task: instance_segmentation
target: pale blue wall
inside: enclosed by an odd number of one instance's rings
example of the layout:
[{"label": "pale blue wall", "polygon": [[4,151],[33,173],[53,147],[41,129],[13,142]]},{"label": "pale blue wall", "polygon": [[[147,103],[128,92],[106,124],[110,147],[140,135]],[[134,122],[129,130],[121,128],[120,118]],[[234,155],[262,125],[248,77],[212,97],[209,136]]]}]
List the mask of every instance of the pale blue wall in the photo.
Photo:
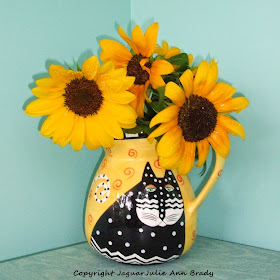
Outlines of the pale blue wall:
[{"label": "pale blue wall", "polygon": [[73,58],[80,58],[80,62],[98,51],[97,38],[107,35],[116,36],[116,23],[127,26],[130,19],[130,3],[125,0],[112,1],[86,0],[50,0],[46,1],[26,0],[12,0],[10,1],[1,1],[0,16],[0,75],[1,79],[0,136],[0,260],[11,258],[74,243],[80,242],[85,240],[83,232],[83,208],[86,193],[94,167],[102,151],[90,151],[85,148],[79,152],[73,151],[69,146],[63,149],[53,144],[51,140],[40,135],[38,129],[40,118],[30,118],[23,113],[23,105],[32,95],[28,86],[34,86],[34,79],[39,77],[46,76],[47,68],[52,62],[72,64]]},{"label": "pale blue wall", "polygon": [[[246,244],[280,251],[280,183],[279,179],[280,151],[279,141],[280,137],[280,112],[279,108],[280,100],[279,78],[280,44],[280,38],[279,1],[240,1],[224,1],[214,0],[210,1],[162,0],[133,0],[132,5],[132,22],[139,24],[145,28],[152,22],[156,21],[160,23],[159,41],[168,40],[170,44],[178,46],[188,52],[193,53],[197,60],[214,57],[218,60],[220,78],[231,83],[243,94],[250,99],[251,103],[249,108],[236,117],[245,126],[247,138],[245,142],[237,138],[231,138],[231,145],[232,151],[227,160],[225,169],[220,180],[199,211],[198,234],[204,236]],[[198,171],[193,171],[190,179],[198,186]]]}]

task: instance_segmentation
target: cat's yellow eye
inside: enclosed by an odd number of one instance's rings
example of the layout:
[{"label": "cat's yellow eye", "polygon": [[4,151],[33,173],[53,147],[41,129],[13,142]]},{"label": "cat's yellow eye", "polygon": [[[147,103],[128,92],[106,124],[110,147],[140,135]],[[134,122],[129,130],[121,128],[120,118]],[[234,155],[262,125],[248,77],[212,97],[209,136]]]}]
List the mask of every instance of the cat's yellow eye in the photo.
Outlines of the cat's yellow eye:
[{"label": "cat's yellow eye", "polygon": [[146,186],[146,188],[145,188],[148,192],[152,192],[156,191],[157,188],[153,185],[149,184],[151,185]]},{"label": "cat's yellow eye", "polygon": [[169,192],[173,191],[174,189],[174,187],[172,185],[168,184],[165,186],[165,189]]}]

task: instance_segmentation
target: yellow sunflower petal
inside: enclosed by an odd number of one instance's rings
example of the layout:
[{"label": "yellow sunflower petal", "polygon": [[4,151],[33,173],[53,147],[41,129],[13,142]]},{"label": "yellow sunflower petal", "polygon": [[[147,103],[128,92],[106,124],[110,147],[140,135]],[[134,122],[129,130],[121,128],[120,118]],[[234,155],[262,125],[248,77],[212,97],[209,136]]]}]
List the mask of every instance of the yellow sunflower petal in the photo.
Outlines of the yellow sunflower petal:
[{"label": "yellow sunflower petal", "polygon": [[214,87],[216,83],[218,76],[218,68],[216,63],[213,59],[209,65],[206,61],[202,61],[199,66],[194,80],[193,87],[193,93],[200,96],[205,97]]},{"label": "yellow sunflower petal", "polygon": [[36,96],[40,98],[46,98],[50,99],[57,98],[64,94],[65,92],[65,90],[63,89],[57,90],[53,90],[46,88],[38,87],[34,87],[36,88],[31,89],[31,92]]},{"label": "yellow sunflower petal", "polygon": [[128,124],[121,123],[119,122],[120,127],[127,129],[131,129],[137,126],[137,124],[136,123]]},{"label": "yellow sunflower petal", "polygon": [[40,130],[41,135],[45,136],[46,137],[51,137],[53,133],[59,124],[60,121],[62,117],[67,109],[64,107],[62,107],[59,109],[54,113],[53,113],[47,117],[47,118],[43,123]]},{"label": "yellow sunflower petal", "polygon": [[144,85],[133,85],[130,90],[130,92],[132,92],[134,94],[135,98],[130,104],[131,106],[136,112],[139,117],[142,118],[144,117],[144,104],[146,93],[146,89]]},{"label": "yellow sunflower petal", "polygon": [[191,70],[189,69],[188,69],[179,77],[180,81],[183,86],[186,97],[189,97],[190,95],[193,91],[193,74]]},{"label": "yellow sunflower petal", "polygon": [[169,48],[168,44],[165,40],[164,42],[163,40],[162,47],[161,46],[157,44],[155,49],[155,53],[156,53],[161,56],[165,56],[165,55],[167,52]]},{"label": "yellow sunflower petal", "polygon": [[205,162],[207,158],[209,151],[210,147],[209,143],[207,139],[203,139],[203,140],[197,142],[198,154],[198,161],[196,165],[196,167],[198,167],[202,166]]},{"label": "yellow sunflower petal", "polygon": [[60,89],[65,88],[65,82],[62,82],[52,78],[46,77],[48,78],[42,78],[35,81],[36,85],[39,87],[51,88],[55,88]]},{"label": "yellow sunflower petal", "polygon": [[109,72],[102,74],[97,78],[107,80],[110,79],[121,79],[125,78],[126,80],[127,76],[127,69],[125,68],[117,68],[119,69],[114,69]]},{"label": "yellow sunflower petal", "polygon": [[99,67],[99,62],[97,57],[96,56],[92,56],[86,60],[83,64],[82,69],[82,71],[86,79],[91,80],[93,80],[95,77],[98,71]]},{"label": "yellow sunflower petal", "polygon": [[195,142],[185,142],[185,146],[184,153],[181,158],[180,162],[178,164],[178,174],[183,175],[187,174],[192,168],[194,164],[195,158],[195,154],[196,146]]},{"label": "yellow sunflower petal", "polygon": [[139,25],[137,25],[133,28],[131,36],[132,40],[136,45],[142,55],[146,56],[145,53],[145,39],[141,29]]},{"label": "yellow sunflower petal", "polygon": [[165,89],[165,96],[166,96],[172,100],[178,107],[180,107],[184,104],[186,99],[185,96],[184,92],[178,85],[173,82],[168,82]]},{"label": "yellow sunflower petal", "polygon": [[232,96],[236,90],[235,88],[228,84],[223,82],[218,82],[213,89],[206,97],[213,103],[223,102],[224,101],[232,97]]},{"label": "yellow sunflower petal", "polygon": [[107,92],[103,94],[104,99],[110,102],[113,102],[121,104],[127,104],[134,100],[135,99],[135,95],[127,91],[122,92],[116,93],[111,92]]},{"label": "yellow sunflower petal", "polygon": [[180,52],[181,52],[179,48],[175,47],[172,47],[166,52],[165,57],[166,59],[170,58],[176,55],[180,54]]},{"label": "yellow sunflower petal", "polygon": [[177,118],[179,110],[179,106],[178,108],[176,105],[172,105],[168,107],[160,112],[152,119],[150,123],[150,127],[152,127],[156,125],[157,124],[167,122],[172,120],[176,118]]},{"label": "yellow sunflower petal", "polygon": [[123,38],[122,39],[128,43],[136,54],[139,54],[139,50],[136,44],[132,41],[121,27],[122,26],[119,26],[118,31],[119,35]]},{"label": "yellow sunflower petal", "polygon": [[54,99],[38,99],[28,104],[25,110],[25,113],[30,116],[34,117],[46,115],[50,114],[54,112],[58,109],[63,106],[64,102],[64,97],[62,96]]},{"label": "yellow sunflower petal", "polygon": [[77,151],[81,150],[82,147],[84,142],[85,136],[85,119],[84,117],[76,116],[73,128],[71,135],[71,138],[70,143],[73,149]]},{"label": "yellow sunflower petal", "polygon": [[162,124],[157,128],[149,135],[147,139],[149,140],[153,138],[157,137],[165,133],[177,125],[177,118],[173,120]]},{"label": "yellow sunflower petal", "polygon": [[151,24],[146,31],[144,36],[145,38],[146,48],[145,46],[145,51],[143,54],[144,56],[149,57],[153,54],[156,46],[157,37],[159,25],[156,21],[156,23]]},{"label": "yellow sunflower petal", "polygon": [[178,163],[179,163],[184,153],[185,145],[185,144],[184,140],[181,140],[181,143],[178,149],[175,153],[168,157],[159,157],[159,162],[160,166],[161,166],[166,169],[174,169],[178,167]]},{"label": "yellow sunflower petal", "polygon": [[150,71],[151,71],[151,75],[153,75],[157,76],[169,74],[173,72],[174,70],[174,66],[173,68],[172,64],[165,60],[157,60],[153,62]]},{"label": "yellow sunflower petal", "polygon": [[188,56],[189,63],[189,67],[192,63],[193,61],[193,56],[194,55],[190,54]]},{"label": "yellow sunflower petal", "polygon": [[59,65],[50,65],[49,69],[49,73],[52,78],[62,83],[68,83],[73,79],[77,78],[81,78],[83,75],[82,73],[78,71],[68,70],[63,67]]},{"label": "yellow sunflower petal", "polygon": [[215,107],[218,112],[223,113],[229,113],[235,111],[238,113],[242,110],[249,106],[249,100],[245,97],[235,97],[237,98],[232,98],[225,101],[221,103],[218,103],[214,104]]},{"label": "yellow sunflower petal", "polygon": [[101,61],[105,62],[112,61],[115,65],[117,68],[122,67],[126,67],[129,61],[132,57],[132,55],[128,49],[126,47],[119,43],[113,40],[108,39],[104,39],[99,42],[100,45],[102,49],[100,56]]},{"label": "yellow sunflower petal", "polygon": [[96,115],[94,116],[89,116],[86,118],[85,119],[85,143],[88,149],[94,150],[100,147],[101,145],[99,141],[98,142],[99,136],[97,132],[97,128],[96,124],[98,120],[97,119]]},{"label": "yellow sunflower petal", "polygon": [[114,63],[111,61],[107,61],[109,62],[106,62],[102,65],[100,67],[98,71],[98,76],[101,75],[109,74],[110,72],[114,70]]},{"label": "yellow sunflower petal", "polygon": [[72,131],[75,120],[75,116],[77,116],[71,111],[66,109],[61,117],[57,126],[52,135],[53,139],[53,142],[56,143],[60,140],[62,140],[68,137]]},{"label": "yellow sunflower petal", "polygon": [[122,104],[113,103],[105,101],[103,102],[104,106],[104,110],[109,114],[112,114],[114,118],[115,118],[117,122],[127,124],[132,124],[136,122],[137,115],[135,111],[131,106]]},{"label": "yellow sunflower petal", "polygon": [[178,126],[171,128],[167,133],[166,133],[163,135],[157,146],[157,151],[159,156],[162,157],[168,157],[175,153],[178,149],[180,145],[182,137],[182,131],[180,127]]},{"label": "yellow sunflower petal", "polygon": [[165,86],[165,83],[161,76],[151,75],[150,76],[150,83],[154,89],[155,89]]},{"label": "yellow sunflower petal", "polygon": [[244,141],[245,139],[245,131],[242,125],[237,121],[228,116],[220,115],[218,115],[217,121],[219,125],[225,129],[225,130],[233,135],[239,135]]},{"label": "yellow sunflower petal", "polygon": [[99,77],[98,78],[96,81],[97,84],[99,88],[102,92],[122,92],[128,90],[133,84],[135,80],[135,77],[132,77],[128,76],[121,79],[103,79]]},{"label": "yellow sunflower petal", "polygon": [[207,139],[213,148],[218,154],[224,158],[226,158],[228,155],[230,151],[230,140],[228,134],[222,127],[217,124],[215,129]]},{"label": "yellow sunflower petal", "polygon": [[104,110],[101,110],[98,115],[99,119],[100,119],[100,123],[106,132],[111,136],[116,139],[123,139],[124,135],[122,130],[120,126],[117,121],[113,118],[113,116]]}]

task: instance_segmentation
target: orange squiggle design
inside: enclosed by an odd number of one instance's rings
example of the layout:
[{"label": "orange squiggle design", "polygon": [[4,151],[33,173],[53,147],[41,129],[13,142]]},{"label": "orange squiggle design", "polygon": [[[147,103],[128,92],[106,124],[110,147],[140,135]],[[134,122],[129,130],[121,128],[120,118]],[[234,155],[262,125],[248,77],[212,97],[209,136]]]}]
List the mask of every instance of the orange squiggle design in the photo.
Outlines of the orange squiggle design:
[{"label": "orange squiggle design", "polygon": [[135,172],[135,170],[133,168],[129,167],[124,170],[124,174],[129,176],[128,179],[134,176]]},{"label": "orange squiggle design", "polygon": [[220,170],[218,173],[219,178],[223,170]]},{"label": "orange squiggle design", "polygon": [[93,220],[93,218],[91,214],[90,216],[89,214],[88,219],[89,224],[91,224]]},{"label": "orange squiggle design", "polygon": [[106,148],[106,150],[108,154],[108,156],[112,157],[112,152],[111,148]]},{"label": "orange squiggle design", "polygon": [[128,155],[131,157],[136,158],[138,154],[136,150],[135,149],[131,149],[128,151]]},{"label": "orange squiggle design", "polygon": [[184,181],[181,175],[177,175],[177,180],[179,183],[183,183],[181,185],[185,184],[184,183]]},{"label": "orange squiggle design", "polygon": [[106,167],[105,166],[107,165],[107,159],[104,159],[104,160],[101,166],[102,169]]},{"label": "orange squiggle design", "polygon": [[122,184],[122,181],[119,179],[118,179],[114,181],[113,184],[113,188],[117,190],[119,190]]},{"label": "orange squiggle design", "polygon": [[196,234],[196,230],[193,230],[192,235],[192,240],[195,240]]},{"label": "orange squiggle design", "polygon": [[154,166],[159,169],[163,169],[162,168],[159,163],[159,162],[158,158],[154,163]]},{"label": "orange squiggle design", "polygon": [[90,190],[89,197],[90,200],[92,196],[92,190]]}]

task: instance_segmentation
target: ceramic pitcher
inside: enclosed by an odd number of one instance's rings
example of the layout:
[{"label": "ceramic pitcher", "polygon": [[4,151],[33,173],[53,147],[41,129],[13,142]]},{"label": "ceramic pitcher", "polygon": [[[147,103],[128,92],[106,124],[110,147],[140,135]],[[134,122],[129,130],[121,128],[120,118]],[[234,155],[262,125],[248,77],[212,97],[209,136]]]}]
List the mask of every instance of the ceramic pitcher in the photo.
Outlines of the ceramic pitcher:
[{"label": "ceramic pitcher", "polygon": [[156,152],[156,140],[151,144],[145,139],[116,140],[113,148],[105,150],[105,156],[95,176],[88,196],[85,217],[85,232],[87,240],[92,247],[105,257],[123,263],[143,265],[162,263],[178,258],[187,252],[195,240],[197,227],[197,210],[208,194],[221,174],[225,159],[216,154],[216,163],[212,175],[196,199],[188,176],[182,176],[177,174],[176,170],[165,170],[159,165],[158,156]]}]

